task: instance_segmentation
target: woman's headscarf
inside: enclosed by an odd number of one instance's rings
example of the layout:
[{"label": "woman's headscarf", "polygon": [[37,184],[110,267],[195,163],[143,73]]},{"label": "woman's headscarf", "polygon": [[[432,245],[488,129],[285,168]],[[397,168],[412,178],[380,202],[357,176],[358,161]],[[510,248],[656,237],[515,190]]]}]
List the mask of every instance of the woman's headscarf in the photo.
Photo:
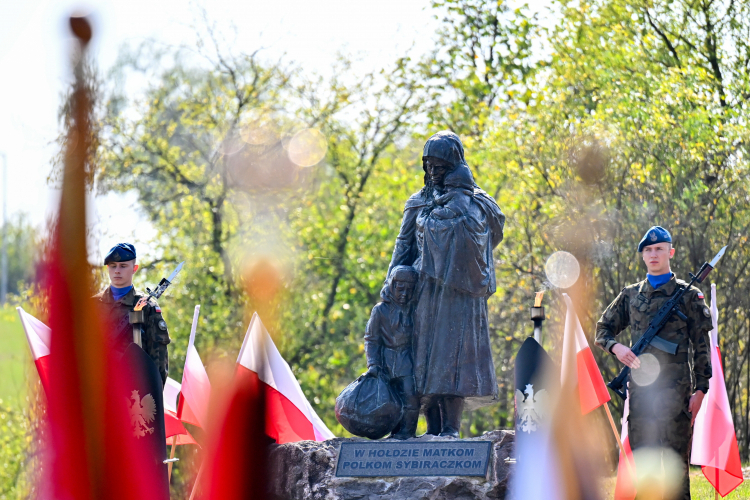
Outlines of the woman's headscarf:
[{"label": "woman's headscarf", "polygon": [[442,159],[451,164],[453,169],[461,165],[467,165],[464,156],[464,149],[461,141],[458,135],[453,132],[447,130],[436,133],[427,140],[423,150],[423,161],[425,157],[433,157]]},{"label": "woman's headscarf", "polygon": [[[423,170],[424,168],[424,158],[428,156],[439,158],[451,164],[453,170],[461,165],[469,168],[465,160],[463,144],[457,134],[447,130],[436,133],[427,140],[423,152]],[[502,241],[505,217],[494,199],[474,184],[474,200],[487,215],[492,233],[492,249]],[[434,199],[427,173],[425,173],[425,186],[420,192],[422,199],[426,204],[422,211],[425,216],[434,208]],[[494,269],[493,271],[493,294],[494,292]]]}]

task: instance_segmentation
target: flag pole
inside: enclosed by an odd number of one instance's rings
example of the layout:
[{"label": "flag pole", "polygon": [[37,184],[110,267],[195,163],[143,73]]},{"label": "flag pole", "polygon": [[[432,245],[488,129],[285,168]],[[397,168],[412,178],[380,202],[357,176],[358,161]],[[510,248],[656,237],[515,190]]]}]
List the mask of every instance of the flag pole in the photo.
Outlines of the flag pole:
[{"label": "flag pole", "polygon": [[[177,434],[175,434],[172,440],[171,447],[170,460],[174,459],[176,445],[177,439]],[[171,475],[172,471],[173,463],[171,460],[168,465],[168,482],[171,482]]]},{"label": "flag pole", "polygon": [[621,453],[624,458],[629,473],[631,477],[634,485],[635,483],[636,477],[626,453],[622,442],[609,408],[609,404],[607,402],[602,406],[604,407],[613,432],[613,434],[618,444]]},{"label": "flag pole", "polygon": [[200,480],[203,470],[205,463],[206,462],[203,462],[199,470],[190,495],[189,500],[193,500],[198,488],[198,484]]}]

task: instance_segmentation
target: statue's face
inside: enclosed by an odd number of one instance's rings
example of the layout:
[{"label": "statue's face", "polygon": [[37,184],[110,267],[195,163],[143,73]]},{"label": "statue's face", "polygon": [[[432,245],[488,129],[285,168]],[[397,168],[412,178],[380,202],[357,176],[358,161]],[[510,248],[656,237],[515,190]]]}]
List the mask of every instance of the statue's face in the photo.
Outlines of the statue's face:
[{"label": "statue's face", "polygon": [[452,166],[444,160],[432,157],[428,157],[424,162],[425,169],[429,176],[431,181],[434,186],[443,186],[444,179],[446,174]]},{"label": "statue's face", "polygon": [[411,298],[415,287],[415,282],[394,280],[392,286],[392,292],[394,299],[397,302],[402,305],[406,304]]}]

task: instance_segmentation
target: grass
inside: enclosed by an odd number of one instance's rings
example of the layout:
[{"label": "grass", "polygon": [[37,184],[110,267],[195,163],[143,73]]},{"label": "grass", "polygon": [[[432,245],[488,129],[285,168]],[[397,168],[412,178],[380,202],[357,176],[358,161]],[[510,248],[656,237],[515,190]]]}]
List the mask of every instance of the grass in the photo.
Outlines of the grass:
[{"label": "grass", "polygon": [[[711,484],[706,480],[699,467],[691,467],[690,475],[691,491],[691,499],[696,500],[714,500],[715,496],[714,490]],[[722,498],[725,500],[745,500],[750,499],[750,480],[746,480],[735,490],[725,497]],[[604,481],[603,486],[606,500],[612,500],[616,481],[614,477]]]},{"label": "grass", "polygon": [[[699,467],[692,467],[690,475],[691,483],[691,499],[707,500],[715,498],[713,486],[705,479]],[[746,480],[735,490],[724,498],[728,500],[750,499],[750,481]]]},{"label": "grass", "polygon": [[22,404],[26,398],[28,370],[34,370],[27,341],[17,312],[14,307],[7,306],[0,308],[0,400],[14,406]]}]

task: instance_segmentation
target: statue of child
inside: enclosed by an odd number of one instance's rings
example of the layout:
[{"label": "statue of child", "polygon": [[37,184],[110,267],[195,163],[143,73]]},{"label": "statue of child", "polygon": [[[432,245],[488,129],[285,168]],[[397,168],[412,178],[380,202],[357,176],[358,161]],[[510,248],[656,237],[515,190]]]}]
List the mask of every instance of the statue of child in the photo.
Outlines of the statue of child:
[{"label": "statue of child", "polygon": [[474,181],[472,173],[468,167],[461,165],[446,175],[444,179],[444,184],[445,192],[435,198],[435,202],[438,206],[431,211],[431,215],[437,219],[450,219],[462,216],[468,214],[474,187]]},{"label": "statue of child", "polygon": [[373,307],[370,319],[367,324],[365,336],[365,351],[368,367],[365,376],[376,377],[382,371],[390,381],[390,385],[400,397],[404,405],[404,410],[401,421],[397,423],[391,432],[391,438],[406,439],[415,436],[419,412],[419,399],[416,394],[412,353],[413,324],[411,299],[418,280],[418,273],[413,267],[400,265],[392,269],[387,281],[381,292],[382,301]]}]

